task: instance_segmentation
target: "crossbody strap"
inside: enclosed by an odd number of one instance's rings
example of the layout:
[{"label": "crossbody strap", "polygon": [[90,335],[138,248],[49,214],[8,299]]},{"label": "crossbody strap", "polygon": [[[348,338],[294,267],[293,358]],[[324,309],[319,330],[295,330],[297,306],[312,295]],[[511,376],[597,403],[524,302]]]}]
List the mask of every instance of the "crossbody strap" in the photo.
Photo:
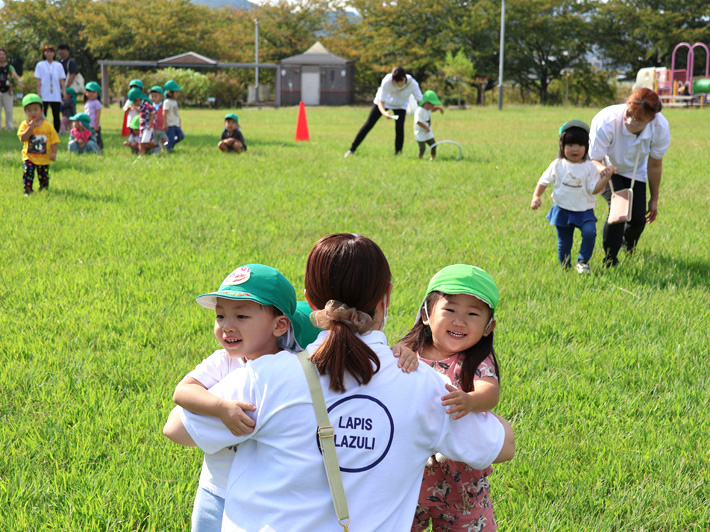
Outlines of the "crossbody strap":
[{"label": "crossbody strap", "polygon": [[318,424],[318,436],[331,493],[338,521],[343,528],[344,532],[348,532],[350,518],[335,449],[334,430],[330,422],[317,369],[310,360],[308,351],[304,350],[297,355],[306,376]]},{"label": "crossbody strap", "polygon": [[[641,145],[639,142],[635,164],[632,177],[632,181],[630,186],[629,188],[633,189],[635,182],[638,165],[641,152]],[[612,193],[615,193],[612,180],[610,178],[609,183]]]}]

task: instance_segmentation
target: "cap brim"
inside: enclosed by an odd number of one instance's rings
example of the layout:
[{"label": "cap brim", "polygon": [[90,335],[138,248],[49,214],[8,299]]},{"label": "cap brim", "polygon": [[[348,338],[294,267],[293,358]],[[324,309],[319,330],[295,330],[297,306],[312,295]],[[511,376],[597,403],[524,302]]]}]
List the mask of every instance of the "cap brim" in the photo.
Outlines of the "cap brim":
[{"label": "cap brim", "polygon": [[[244,300],[253,301],[262,305],[266,305],[273,306],[273,304],[266,301],[251,294],[247,295],[243,292],[235,291],[219,291],[201,295],[196,297],[196,302],[205,308],[215,310],[217,301],[218,298],[234,300]],[[284,310],[278,309],[282,312]]]}]

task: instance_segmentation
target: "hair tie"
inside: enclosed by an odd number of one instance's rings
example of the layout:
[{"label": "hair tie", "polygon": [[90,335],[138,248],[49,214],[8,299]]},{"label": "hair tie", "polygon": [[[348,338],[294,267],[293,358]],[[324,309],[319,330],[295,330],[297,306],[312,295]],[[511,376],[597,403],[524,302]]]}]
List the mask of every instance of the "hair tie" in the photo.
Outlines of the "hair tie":
[{"label": "hair tie", "polygon": [[373,320],[371,316],[364,312],[351,308],[345,304],[335,300],[330,300],[326,304],[324,309],[315,311],[310,314],[310,321],[314,326],[324,330],[330,330],[334,322],[342,323],[349,327],[353,332],[362,334],[372,329],[373,325]]}]

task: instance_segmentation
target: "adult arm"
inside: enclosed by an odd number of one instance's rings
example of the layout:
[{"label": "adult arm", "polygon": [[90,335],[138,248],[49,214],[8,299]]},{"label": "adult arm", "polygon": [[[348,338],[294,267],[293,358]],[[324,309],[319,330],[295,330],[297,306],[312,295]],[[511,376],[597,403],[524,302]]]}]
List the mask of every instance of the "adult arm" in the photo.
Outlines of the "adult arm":
[{"label": "adult arm", "polygon": [[10,64],[10,71],[12,75],[21,87],[22,85],[23,89],[27,88],[21,79],[18,75],[14,68]]},{"label": "adult arm", "polygon": [[656,219],[658,212],[658,203],[660,186],[662,175],[662,159],[656,159],[649,156],[647,166],[648,182],[650,194],[650,198],[648,204],[648,208],[646,212],[646,218],[648,223],[652,223]]},{"label": "adult arm", "polygon": [[168,418],[163,428],[163,435],[179,445],[194,447],[196,444],[186,429],[180,415],[181,407],[175,407],[170,413]]}]

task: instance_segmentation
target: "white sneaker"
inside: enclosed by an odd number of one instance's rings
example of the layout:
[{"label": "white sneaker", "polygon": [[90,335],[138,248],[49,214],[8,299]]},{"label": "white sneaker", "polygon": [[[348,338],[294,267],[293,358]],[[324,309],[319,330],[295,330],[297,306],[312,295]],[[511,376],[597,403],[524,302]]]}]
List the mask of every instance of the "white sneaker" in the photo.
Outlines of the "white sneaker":
[{"label": "white sneaker", "polygon": [[347,158],[355,154],[354,153],[354,152],[350,150],[349,150],[344,154],[344,158]]},{"label": "white sneaker", "polygon": [[580,274],[590,274],[591,272],[590,268],[588,264],[583,262],[578,262],[576,266],[576,271]]}]

